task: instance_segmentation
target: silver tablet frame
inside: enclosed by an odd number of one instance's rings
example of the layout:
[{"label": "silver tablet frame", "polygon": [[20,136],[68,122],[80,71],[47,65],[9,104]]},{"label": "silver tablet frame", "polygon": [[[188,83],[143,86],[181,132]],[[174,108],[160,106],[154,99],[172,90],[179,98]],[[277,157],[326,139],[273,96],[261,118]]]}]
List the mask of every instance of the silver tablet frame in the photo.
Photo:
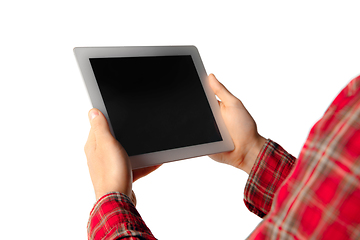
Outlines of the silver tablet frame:
[{"label": "silver tablet frame", "polygon": [[198,49],[194,46],[127,46],[123,47],[78,47],[74,48],[74,53],[76,58],[86,86],[93,107],[99,109],[107,119],[112,135],[115,136],[110,119],[107,112],[98,86],[89,60],[91,58],[122,57],[166,56],[185,55],[191,55],[203,87],[210,106],[222,137],[223,141],[216,142],[186,147],[150,153],[132,156],[130,157],[131,163],[133,169],[141,168],[160,164],[173,161],[208,155],[221,152],[232,151],[234,147],[231,137],[224,123],[216,97],[208,82],[208,77],[201,59]]}]

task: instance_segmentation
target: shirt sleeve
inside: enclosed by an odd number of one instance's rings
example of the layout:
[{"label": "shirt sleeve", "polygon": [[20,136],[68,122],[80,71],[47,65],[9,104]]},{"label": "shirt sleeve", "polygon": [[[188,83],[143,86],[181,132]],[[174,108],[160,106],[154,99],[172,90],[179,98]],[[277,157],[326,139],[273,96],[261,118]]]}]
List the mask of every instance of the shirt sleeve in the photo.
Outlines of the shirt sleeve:
[{"label": "shirt sleeve", "polygon": [[98,200],[91,211],[88,223],[88,240],[95,240],[105,239],[109,240],[118,239],[139,240],[137,239],[146,240],[154,240],[156,239],[146,225],[128,196],[118,192],[112,192],[105,195]]},{"label": "shirt sleeve", "polygon": [[297,159],[285,151],[282,147],[272,140],[268,139],[259,153],[259,154],[249,175],[244,192],[244,200],[245,204],[250,211],[262,218],[270,211],[274,196],[276,192],[290,173]]},{"label": "shirt sleeve", "polygon": [[274,199],[271,210],[253,232],[248,239],[343,239],[360,239],[360,105],[360,76],[350,82],[340,93],[329,107],[323,116],[312,128],[302,149],[293,171],[278,190]]}]

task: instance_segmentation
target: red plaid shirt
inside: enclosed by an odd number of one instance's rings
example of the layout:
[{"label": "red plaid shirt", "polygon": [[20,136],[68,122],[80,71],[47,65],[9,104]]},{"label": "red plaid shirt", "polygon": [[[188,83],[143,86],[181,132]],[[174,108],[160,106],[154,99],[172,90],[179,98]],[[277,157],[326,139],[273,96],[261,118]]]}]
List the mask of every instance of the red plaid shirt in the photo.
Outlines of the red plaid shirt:
[{"label": "red plaid shirt", "polygon": [[[350,82],[337,97],[328,109],[321,120],[317,122],[311,130],[308,138],[297,160],[272,140],[268,140],[260,152],[252,169],[247,182],[244,195],[244,201],[248,209],[264,219],[249,237],[249,239],[360,239],[360,76]],[[88,233],[89,239],[155,239],[143,221],[128,197],[119,193],[109,193],[98,200],[91,213],[88,225]]]}]

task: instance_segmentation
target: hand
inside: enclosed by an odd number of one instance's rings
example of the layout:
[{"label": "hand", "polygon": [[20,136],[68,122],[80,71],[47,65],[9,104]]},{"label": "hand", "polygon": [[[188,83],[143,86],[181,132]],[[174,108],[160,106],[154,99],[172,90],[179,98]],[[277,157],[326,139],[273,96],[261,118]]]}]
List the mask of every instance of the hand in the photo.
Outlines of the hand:
[{"label": "hand", "polygon": [[102,113],[97,109],[91,109],[88,114],[91,125],[89,136],[84,148],[87,159],[88,166],[96,197],[97,200],[106,193],[114,191],[126,194],[128,197],[132,198],[132,170],[128,156],[125,150],[117,140],[112,136],[106,119]]},{"label": "hand", "polygon": [[256,123],[244,106],[241,101],[231,94],[216,78],[212,73],[209,77],[209,83],[211,88],[221,101],[218,101],[219,103],[221,114],[232,139],[235,147],[233,151],[209,155],[209,157],[216,161],[228,164],[243,170],[249,174],[260,150],[266,141],[267,140],[258,134]]}]

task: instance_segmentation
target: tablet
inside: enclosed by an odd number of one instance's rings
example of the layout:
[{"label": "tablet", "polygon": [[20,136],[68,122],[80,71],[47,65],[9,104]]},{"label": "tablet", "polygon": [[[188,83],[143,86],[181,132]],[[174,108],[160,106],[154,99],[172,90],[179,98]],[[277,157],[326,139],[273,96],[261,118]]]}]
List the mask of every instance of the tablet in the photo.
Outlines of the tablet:
[{"label": "tablet", "polygon": [[233,150],[234,145],[223,121],[215,95],[208,83],[208,77],[196,46],[137,46],[133,47],[78,47],[73,49],[84,80],[93,107],[99,109],[107,119],[112,134],[124,147],[130,158],[131,164],[133,169],[156,165],[177,160],[190,158]]}]

